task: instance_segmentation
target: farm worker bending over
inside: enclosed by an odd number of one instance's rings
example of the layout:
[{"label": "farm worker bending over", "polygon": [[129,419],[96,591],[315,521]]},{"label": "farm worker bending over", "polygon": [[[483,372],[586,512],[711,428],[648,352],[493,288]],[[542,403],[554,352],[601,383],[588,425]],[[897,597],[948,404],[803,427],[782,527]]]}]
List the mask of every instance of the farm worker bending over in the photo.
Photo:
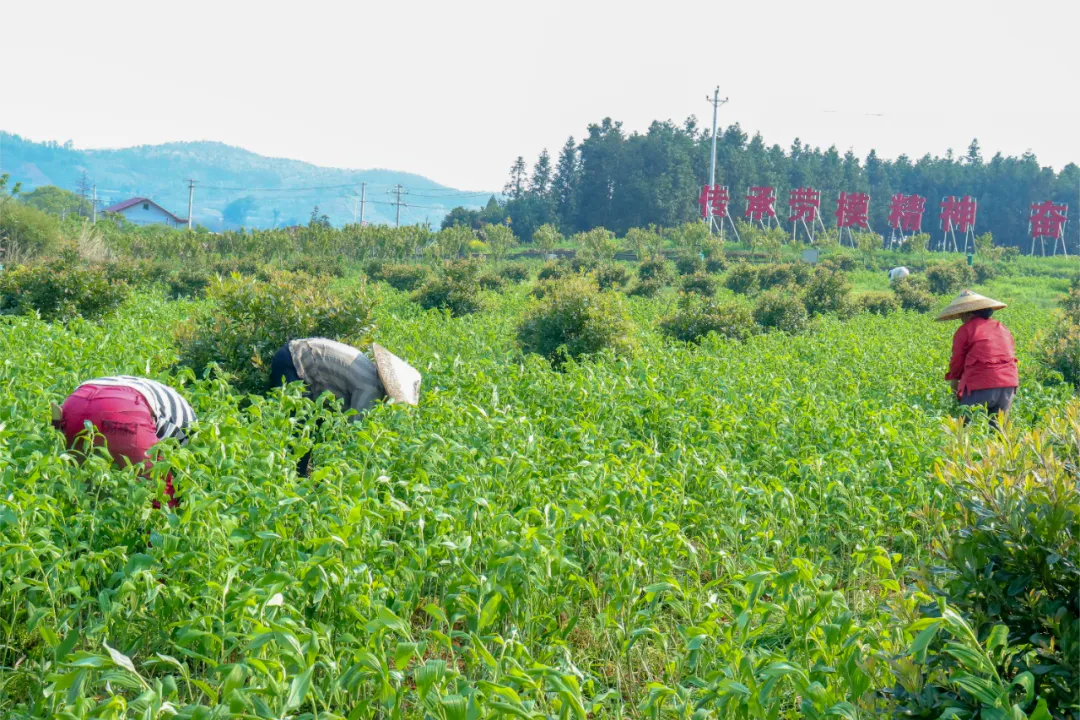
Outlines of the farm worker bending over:
[{"label": "farm worker bending over", "polygon": [[[340,400],[346,410],[353,409],[357,412],[350,420],[356,422],[376,401],[389,397],[395,401],[413,405],[418,403],[421,375],[407,363],[376,344],[373,345],[374,363],[357,348],[325,338],[294,339],[278,350],[271,362],[270,388],[279,387],[283,383],[304,382],[308,389],[308,396],[315,399],[327,391]],[[306,475],[310,461],[310,451],[299,463],[298,472]]]},{"label": "farm worker bending over", "polygon": [[1005,304],[965,289],[936,319],[940,321],[958,318],[963,322],[954,335],[952,355],[947,379],[962,406],[983,406],[990,414],[1007,413],[1012,403],[1018,384],[1018,370],[1013,337],[1007,328],[998,321],[991,319],[994,310],[1006,308]]},{"label": "farm worker bending over", "polygon": [[910,276],[910,270],[902,265],[889,270],[888,273],[890,284],[894,283],[905,277]]},{"label": "farm worker bending over", "polygon": [[[80,385],[64,402],[62,406],[52,405],[53,426],[64,433],[69,449],[74,449],[87,421],[96,428],[95,445],[105,444],[117,464],[150,465],[149,450],[161,439],[177,437],[182,444],[187,440],[185,430],[196,418],[189,403],[172,388],[153,380],[131,376],[113,376],[91,380]],[[166,478],[166,493],[170,499],[170,506],[175,506],[172,478]]]}]

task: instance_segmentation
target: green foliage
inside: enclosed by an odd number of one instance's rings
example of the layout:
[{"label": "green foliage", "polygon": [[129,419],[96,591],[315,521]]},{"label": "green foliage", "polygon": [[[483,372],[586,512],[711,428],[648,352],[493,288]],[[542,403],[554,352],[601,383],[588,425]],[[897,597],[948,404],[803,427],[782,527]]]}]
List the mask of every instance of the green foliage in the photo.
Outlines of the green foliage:
[{"label": "green foliage", "polygon": [[938,714],[948,706],[962,713],[982,712],[981,717],[1027,717],[1014,711],[1042,712],[1041,717],[1068,717],[1076,713],[1076,690],[1080,677],[1080,491],[1075,478],[1080,455],[1080,403],[1074,402],[1064,412],[1050,416],[1041,431],[1007,432],[1009,438],[976,439],[958,423],[937,474],[942,491],[951,498],[942,526],[950,531],[943,539],[940,561],[931,568],[933,580],[950,604],[940,620],[929,616],[915,625],[922,628],[914,655],[919,675],[901,684],[903,709],[919,716]]},{"label": "green foliage", "polygon": [[504,224],[485,224],[480,231],[480,236],[487,246],[491,257],[496,262],[501,262],[511,250],[517,245],[517,241],[512,230]]},{"label": "green foliage", "polygon": [[727,338],[743,341],[756,332],[756,324],[750,307],[742,302],[721,302],[695,294],[686,294],[681,297],[677,311],[671,316],[660,320],[660,330],[664,335],[685,342],[699,342],[711,333]]},{"label": "green foliage", "polygon": [[863,311],[884,316],[889,315],[899,310],[901,305],[900,301],[896,294],[885,292],[870,292],[863,295],[859,298],[859,306]]},{"label": "green foliage", "polygon": [[633,328],[621,299],[617,293],[599,291],[594,283],[587,278],[573,277],[555,282],[542,300],[527,312],[517,328],[518,343],[523,351],[543,356],[557,367],[568,361],[608,350],[618,355],[629,353],[633,347],[632,333]]},{"label": "green foliage", "polygon": [[521,283],[530,280],[532,275],[530,267],[524,263],[508,263],[498,269],[498,275],[510,283]]},{"label": "green foliage", "polygon": [[499,291],[506,287],[508,281],[499,274],[493,271],[486,271],[479,274],[476,279],[477,285],[482,289],[492,291]]},{"label": "green foliage", "polygon": [[705,272],[705,263],[699,254],[692,252],[683,252],[677,257],[675,265],[677,273],[681,276],[687,276]]},{"label": "green foliage", "polygon": [[387,263],[379,265],[374,275],[369,274],[370,279],[383,281],[397,290],[407,292],[415,290],[429,281],[431,274],[430,270],[424,265]]},{"label": "green foliage", "polygon": [[452,224],[440,230],[434,237],[434,245],[437,257],[447,260],[459,257],[468,251],[471,243],[477,239],[476,234],[469,225]]},{"label": "green foliage", "polygon": [[24,263],[50,254],[59,249],[61,242],[61,234],[57,219],[43,211],[18,201],[0,203],[0,259],[5,263]]},{"label": "green foliage", "polygon": [[543,224],[534,231],[532,239],[537,248],[543,253],[545,257],[553,251],[564,239],[556,226],[552,224]]},{"label": "green foliage", "polygon": [[538,272],[537,279],[541,281],[558,279],[572,275],[575,272],[568,262],[561,260],[546,261]]},{"label": "green foliage", "polygon": [[607,263],[612,261],[619,248],[618,242],[615,234],[601,227],[597,227],[574,236],[573,240],[577,246],[581,247],[583,259],[588,262],[597,263]]},{"label": "green foliage", "polygon": [[297,273],[304,273],[313,277],[339,278],[345,276],[345,269],[340,258],[303,256],[292,259],[283,269]]},{"label": "green foliage", "polygon": [[792,334],[798,334],[807,330],[809,325],[809,313],[799,296],[789,289],[775,289],[761,295],[754,308],[753,315],[755,322],[763,327],[773,329]]},{"label": "green foliage", "polygon": [[607,264],[603,264],[596,268],[593,272],[596,282],[600,290],[615,290],[620,289],[626,285],[630,279],[630,273],[624,265],[613,262]]},{"label": "green foliage", "polygon": [[851,272],[857,269],[857,263],[855,259],[849,255],[842,253],[834,253],[824,258],[817,266],[819,268],[826,268],[838,271],[847,272]]},{"label": "green foliage", "polygon": [[680,255],[699,255],[709,241],[710,233],[708,225],[700,221],[690,221],[682,224],[669,231],[670,236],[676,248],[680,251]]},{"label": "green foliage", "polygon": [[807,310],[813,315],[819,315],[827,313],[844,313],[850,304],[850,297],[851,285],[844,273],[826,268],[817,268],[807,283],[802,294],[802,300]]},{"label": "green foliage", "polygon": [[715,296],[718,285],[716,278],[703,272],[699,272],[692,275],[685,276],[682,281],[681,286],[682,290],[686,293],[691,293],[707,297]]},{"label": "green foliage", "polygon": [[115,311],[128,296],[128,287],[124,282],[112,281],[101,267],[88,267],[68,262],[58,261],[49,264],[8,268],[0,273],[0,314],[25,314],[37,312],[44,319],[61,321],[79,317],[94,320]]},{"label": "green foliage", "polygon": [[778,287],[793,287],[805,284],[813,277],[814,272],[812,267],[805,263],[786,263],[782,264],[771,264],[760,266],[756,268],[758,284],[762,290],[766,290]]},{"label": "green foliage", "polygon": [[92,212],[90,204],[74,192],[50,185],[36,187],[32,192],[23,194],[20,199],[23,203],[53,215],[66,216],[90,216]]},{"label": "green foliage", "polygon": [[640,280],[626,292],[628,296],[650,298],[658,296],[663,290],[666,285],[654,278]]},{"label": "green foliage", "polygon": [[631,249],[642,263],[664,259],[662,253],[664,241],[661,229],[653,225],[647,228],[632,228],[627,231],[624,241],[625,245]]},{"label": "green foliage", "polygon": [[925,255],[930,244],[931,236],[927,233],[916,233],[905,238],[901,244],[900,248],[901,252],[909,254],[916,254],[921,257]]},{"label": "green foliage", "polygon": [[712,274],[721,274],[727,269],[728,265],[725,255],[722,253],[711,255],[706,255],[705,264],[705,272]]},{"label": "green foliage", "polygon": [[962,260],[935,264],[928,267],[925,274],[930,292],[936,295],[953,295],[972,283],[975,278],[973,270]]},{"label": "green foliage", "polygon": [[758,268],[748,263],[740,262],[730,267],[724,279],[725,286],[735,293],[745,295],[756,295],[761,289]]},{"label": "green foliage", "polygon": [[651,280],[656,282],[661,286],[670,284],[674,278],[670,263],[661,257],[645,261],[639,264],[637,272],[638,276],[641,281],[647,281]]},{"label": "green foliage", "polygon": [[936,302],[934,296],[930,293],[928,281],[924,275],[910,275],[892,283],[892,289],[903,308],[921,313],[929,312]]},{"label": "green foliage", "polygon": [[444,263],[439,277],[430,280],[412,295],[412,300],[425,309],[448,310],[453,317],[460,317],[478,312],[483,309],[483,302],[479,294],[481,284],[479,280],[484,267],[480,261],[471,259],[463,259]]},{"label": "green foliage", "polygon": [[243,392],[259,392],[266,389],[271,358],[279,348],[292,339],[311,337],[327,337],[358,346],[367,345],[373,328],[373,303],[363,283],[355,284],[347,291],[332,293],[325,285],[306,275],[281,272],[264,281],[242,276],[215,279],[206,293],[212,304],[210,312],[184,322],[177,332],[181,362],[201,374],[214,362],[230,374],[237,388]]},{"label": "green foliage", "polygon": [[1039,360],[1044,367],[1064,382],[1080,388],[1080,277],[1076,277],[1071,283],[1068,294],[1061,300],[1061,309],[1054,324],[1039,343]]},{"label": "green foliage", "polygon": [[977,261],[973,263],[972,269],[974,273],[975,283],[983,284],[997,277],[999,273],[998,268],[993,262]]}]

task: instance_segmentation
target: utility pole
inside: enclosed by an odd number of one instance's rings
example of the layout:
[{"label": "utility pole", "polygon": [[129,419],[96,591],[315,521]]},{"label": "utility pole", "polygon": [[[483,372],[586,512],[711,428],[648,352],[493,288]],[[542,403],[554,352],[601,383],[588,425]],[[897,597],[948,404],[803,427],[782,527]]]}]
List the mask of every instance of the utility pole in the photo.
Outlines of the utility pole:
[{"label": "utility pole", "polygon": [[79,209],[79,217],[85,217],[85,210],[86,206],[89,202],[89,189],[90,191],[86,170],[83,168],[80,178],[78,188],[78,194],[80,198]]},{"label": "utility pole", "polygon": [[190,232],[193,228],[192,220],[193,218],[193,199],[195,183],[194,179],[189,179],[189,198],[187,222],[187,228]]},{"label": "utility pole", "polygon": [[361,182],[361,189],[360,210],[359,221],[361,228],[364,223],[364,216],[366,197],[366,182]]},{"label": "utility pole", "polygon": [[399,227],[400,225],[400,210],[403,203],[407,208],[407,204],[402,202],[401,199],[402,194],[408,194],[408,191],[404,189],[402,185],[399,184],[395,186],[394,190],[388,191],[389,194],[393,194],[397,197],[393,204],[396,206],[396,216],[395,225]]},{"label": "utility pole", "polygon": [[97,208],[97,204],[96,181],[93,185],[92,215],[92,224],[96,224]]},{"label": "utility pole", "polygon": [[711,234],[715,226],[715,222],[712,211],[712,203],[711,190],[715,183],[716,154],[717,134],[717,115],[719,106],[727,102],[728,98],[720,99],[718,85],[711,100],[707,95],[706,99],[713,105],[714,110],[712,128],[712,150],[710,170],[710,174],[709,193],[706,194],[707,202],[706,210]]}]

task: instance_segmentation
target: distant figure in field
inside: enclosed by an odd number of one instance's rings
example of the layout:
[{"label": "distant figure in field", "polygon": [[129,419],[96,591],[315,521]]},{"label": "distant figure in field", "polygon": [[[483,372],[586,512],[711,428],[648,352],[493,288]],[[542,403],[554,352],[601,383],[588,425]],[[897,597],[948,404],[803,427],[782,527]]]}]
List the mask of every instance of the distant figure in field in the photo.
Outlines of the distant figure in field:
[{"label": "distant figure in field", "polygon": [[991,416],[991,423],[997,427],[995,414],[1009,412],[1018,384],[1018,369],[1013,337],[1008,329],[999,321],[991,319],[994,311],[1005,308],[1005,304],[965,289],[936,319],[942,321],[958,318],[963,322],[954,335],[952,356],[946,378],[962,407],[982,406]]},{"label": "distant figure in field", "polygon": [[[283,383],[302,382],[307,386],[309,398],[315,399],[327,391],[341,401],[345,410],[357,410],[350,420],[356,422],[376,401],[389,397],[395,401],[413,405],[418,404],[421,375],[407,363],[377,344],[373,345],[374,362],[370,360],[357,348],[325,338],[308,338],[291,341],[277,351],[271,362],[270,388],[280,387]],[[304,475],[308,474],[311,455],[310,451],[299,462],[297,471]]]},{"label": "distant figure in field", "polygon": [[[96,430],[95,445],[105,444],[117,465],[151,465],[151,447],[164,438],[177,438],[183,445],[187,440],[185,429],[195,421],[195,414],[186,400],[172,388],[154,380],[131,376],[100,377],[83,383],[60,406],[52,405],[53,426],[65,434],[68,449],[85,453],[86,448],[79,448],[79,439],[85,428],[85,423],[90,422]],[[176,505],[172,480],[170,475],[165,481],[170,508]]]},{"label": "distant figure in field", "polygon": [[888,277],[891,285],[895,283],[899,280],[910,275],[911,274],[909,269],[903,266],[899,266],[888,271]]}]

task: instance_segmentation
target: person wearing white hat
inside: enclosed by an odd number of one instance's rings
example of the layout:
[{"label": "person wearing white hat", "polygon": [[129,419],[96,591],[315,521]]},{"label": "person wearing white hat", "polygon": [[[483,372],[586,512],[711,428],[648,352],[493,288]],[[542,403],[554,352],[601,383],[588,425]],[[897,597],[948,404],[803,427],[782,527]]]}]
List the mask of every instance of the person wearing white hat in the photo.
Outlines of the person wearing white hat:
[{"label": "person wearing white hat", "polygon": [[967,407],[982,406],[993,416],[999,413],[1007,413],[1013,401],[1018,384],[1018,369],[1013,336],[1004,325],[991,317],[994,311],[1005,308],[1006,304],[964,289],[935,319],[941,321],[959,318],[963,322],[954,335],[952,354],[947,379],[960,404]]},{"label": "person wearing white hat", "polygon": [[[344,408],[357,411],[349,420],[356,422],[379,400],[389,398],[397,402],[413,405],[418,404],[421,376],[414,368],[379,345],[373,344],[374,363],[355,347],[325,338],[305,338],[291,341],[277,351],[271,362],[270,388],[279,387],[284,383],[301,381],[308,387],[308,396],[315,399],[327,391],[341,401]],[[298,471],[306,476],[310,461],[310,452],[299,462]]]}]

